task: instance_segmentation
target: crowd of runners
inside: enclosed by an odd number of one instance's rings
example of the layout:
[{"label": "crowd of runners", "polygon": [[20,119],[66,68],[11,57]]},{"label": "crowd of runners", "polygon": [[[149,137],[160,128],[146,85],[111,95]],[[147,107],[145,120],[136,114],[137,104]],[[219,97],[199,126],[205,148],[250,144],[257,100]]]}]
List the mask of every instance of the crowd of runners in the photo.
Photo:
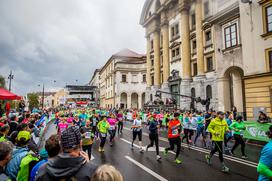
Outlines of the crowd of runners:
[{"label": "crowd of runners", "polygon": [[[132,133],[131,149],[135,149],[134,141],[138,141],[139,149],[140,153],[143,153],[155,145],[156,151],[156,161],[162,161],[159,148],[159,138],[161,134],[166,134],[169,141],[169,147],[165,148],[163,152],[165,157],[170,150],[176,153],[174,161],[177,165],[182,163],[181,154],[182,142],[186,142],[189,149],[193,146],[200,146],[211,150],[209,154],[203,157],[210,166],[214,154],[218,152],[223,172],[229,172],[229,168],[225,165],[224,158],[224,153],[236,156],[236,150],[237,146],[241,145],[241,154],[243,159],[247,159],[245,151],[245,142],[243,138],[243,131],[246,129],[242,117],[230,112],[225,113],[212,111],[204,112],[187,112],[155,110],[151,111],[131,110],[125,110],[89,108],[81,108],[79,109],[51,110],[38,113],[22,113],[0,118],[0,163],[1,173],[0,180],[20,180],[24,181],[31,180],[102,180],[107,177],[103,175],[114,175],[114,178],[122,180],[122,174],[112,166],[108,165],[104,165],[100,168],[91,163],[92,151],[92,145],[97,142],[99,145],[98,151],[101,153],[105,152],[105,144],[109,144],[111,148],[114,145],[116,134],[122,135],[124,124],[127,121]],[[262,150],[258,171],[260,173],[259,180],[270,180],[272,177],[272,142],[270,141]],[[51,135],[45,142],[44,147],[40,146],[38,140],[42,140],[40,132],[43,128],[45,122],[40,121],[45,117],[49,119],[54,118],[50,124],[55,124],[57,131],[57,135]],[[150,144],[144,146],[142,141],[144,128],[149,131],[149,136]],[[266,134],[272,139],[272,126]],[[231,148],[229,143],[230,139],[235,141]]]}]

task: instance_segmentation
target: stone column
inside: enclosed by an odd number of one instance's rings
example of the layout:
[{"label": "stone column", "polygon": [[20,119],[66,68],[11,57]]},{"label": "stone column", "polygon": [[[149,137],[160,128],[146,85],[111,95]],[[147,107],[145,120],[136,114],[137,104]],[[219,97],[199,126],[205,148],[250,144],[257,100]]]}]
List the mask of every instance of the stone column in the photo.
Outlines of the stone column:
[{"label": "stone column", "polygon": [[[189,1],[187,0],[180,0],[179,3],[179,8],[181,15],[181,41],[182,39],[181,46],[181,52],[182,60],[181,58],[182,64],[182,80],[180,84],[180,90],[181,94],[190,96],[188,95],[192,94],[190,92],[191,72],[191,56],[190,37],[189,17]],[[189,110],[190,106],[190,99],[186,98],[180,98],[180,108],[182,109]]]},{"label": "stone column", "polygon": [[203,39],[202,22],[202,18],[203,20],[202,13],[202,0],[196,0],[195,10],[196,24],[196,33],[197,51],[197,65],[198,75],[204,75],[204,63],[203,46]]},{"label": "stone column", "polygon": [[170,73],[169,56],[169,32],[168,21],[167,21],[165,12],[163,13],[164,17],[164,18],[161,25],[162,29],[163,43],[163,75],[163,84],[168,84],[168,78]]},{"label": "stone column", "polygon": [[191,77],[191,65],[190,58],[191,60],[190,41],[190,37],[189,18],[189,2],[185,0],[181,0],[179,6],[180,6],[181,18],[181,32],[182,46],[181,44],[182,49],[181,53],[182,57],[182,65],[183,73],[182,78],[185,79],[190,79]]},{"label": "stone column", "polygon": [[142,93],[138,93],[138,109],[142,109]]},{"label": "stone column", "polygon": [[130,109],[131,107],[132,102],[131,101],[131,93],[128,93],[127,96],[127,108]]},{"label": "stone column", "polygon": [[151,47],[150,43],[150,39],[149,34],[146,38],[147,42],[146,58],[146,63],[147,71],[146,75],[147,83],[147,88],[150,88],[151,86],[151,73],[150,69],[151,71],[151,67],[150,52]]},{"label": "stone column", "polygon": [[157,90],[160,86],[161,81],[160,80],[161,77],[160,72],[160,34],[158,29],[157,29],[153,32],[154,38],[154,67],[154,85]]}]

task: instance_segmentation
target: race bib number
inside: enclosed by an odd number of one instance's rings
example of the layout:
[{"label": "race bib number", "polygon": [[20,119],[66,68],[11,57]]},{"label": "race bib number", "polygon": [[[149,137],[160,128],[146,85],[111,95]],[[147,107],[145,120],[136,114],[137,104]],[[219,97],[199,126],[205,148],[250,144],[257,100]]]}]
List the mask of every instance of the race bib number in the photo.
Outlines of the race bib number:
[{"label": "race bib number", "polygon": [[86,134],[85,138],[89,138],[87,139],[91,138],[91,132],[86,132]]},{"label": "race bib number", "polygon": [[101,137],[105,138],[106,137],[106,133],[101,133]]},{"label": "race bib number", "polygon": [[172,132],[172,135],[178,135],[179,133],[178,134],[178,129],[174,129]]}]

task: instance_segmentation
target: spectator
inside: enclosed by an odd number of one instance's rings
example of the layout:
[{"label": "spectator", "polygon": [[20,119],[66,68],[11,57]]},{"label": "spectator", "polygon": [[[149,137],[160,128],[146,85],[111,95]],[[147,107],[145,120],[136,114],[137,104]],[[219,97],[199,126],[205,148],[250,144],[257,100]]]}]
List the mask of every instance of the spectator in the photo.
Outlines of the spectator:
[{"label": "spectator", "polygon": [[1,127],[0,128],[0,142],[10,141],[9,140],[8,135],[10,127],[8,126],[10,125],[5,124],[7,125],[5,125]]},{"label": "spectator", "polygon": [[20,131],[17,136],[16,143],[17,143],[17,147],[13,150],[13,153],[12,158],[8,164],[6,170],[6,172],[12,180],[16,180],[19,169],[21,162],[22,159],[27,155],[29,150],[27,146],[28,143],[31,137],[30,133],[27,131]]},{"label": "spectator", "polygon": [[12,144],[9,142],[0,142],[0,179],[1,181],[5,181],[9,180],[9,178],[6,174],[5,172],[5,168],[9,161],[11,160],[12,156]]},{"label": "spectator", "polygon": [[264,147],[261,152],[261,153],[258,166],[257,169],[258,173],[260,174],[258,180],[261,181],[267,181],[272,180],[272,126],[270,126],[268,132],[266,133],[268,137],[270,140]]},{"label": "spectator", "polygon": [[259,115],[258,122],[261,123],[266,123],[270,122],[270,118],[263,112],[261,110]]},{"label": "spectator", "polygon": [[9,117],[9,115],[11,107],[9,102],[7,102],[5,106],[6,116],[8,119]]},{"label": "spectator", "polygon": [[51,135],[46,141],[45,145],[45,149],[42,149],[40,153],[41,159],[41,161],[34,166],[31,172],[31,176],[30,181],[34,181],[37,176],[37,178],[45,172],[46,164],[48,161],[48,159],[51,159],[58,155],[61,149],[59,143],[59,139],[58,135]]},{"label": "spectator", "polygon": [[82,151],[81,150],[81,135],[78,127],[72,127],[68,128],[62,132],[61,139],[61,146],[64,153],[61,153],[53,159],[48,161],[45,171],[41,176],[36,179],[39,181],[45,181],[52,180],[57,181],[68,178],[76,180],[85,181],[89,181],[93,172],[95,171],[96,167],[89,162],[88,154]]},{"label": "spectator", "polygon": [[96,171],[92,177],[91,181],[123,181],[123,178],[120,172],[114,167],[110,165],[103,165],[99,167]]}]

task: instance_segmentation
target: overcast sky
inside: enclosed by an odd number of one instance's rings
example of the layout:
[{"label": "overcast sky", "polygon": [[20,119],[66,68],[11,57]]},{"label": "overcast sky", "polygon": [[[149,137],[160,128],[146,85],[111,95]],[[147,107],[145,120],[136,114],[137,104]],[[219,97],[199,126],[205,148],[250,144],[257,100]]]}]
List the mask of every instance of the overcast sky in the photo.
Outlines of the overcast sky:
[{"label": "overcast sky", "polygon": [[14,79],[12,82],[12,91],[23,96],[28,92],[42,90],[38,85],[44,83],[46,91],[53,90],[65,86],[65,84],[75,84],[77,79],[79,84],[86,84],[90,79],[94,70],[101,67],[108,59],[111,55],[124,48],[128,48],[139,53],[145,53],[145,45],[144,30],[139,23],[141,11],[145,0],[22,0],[4,0],[0,2],[0,74],[7,77],[11,69],[14,75]]}]

